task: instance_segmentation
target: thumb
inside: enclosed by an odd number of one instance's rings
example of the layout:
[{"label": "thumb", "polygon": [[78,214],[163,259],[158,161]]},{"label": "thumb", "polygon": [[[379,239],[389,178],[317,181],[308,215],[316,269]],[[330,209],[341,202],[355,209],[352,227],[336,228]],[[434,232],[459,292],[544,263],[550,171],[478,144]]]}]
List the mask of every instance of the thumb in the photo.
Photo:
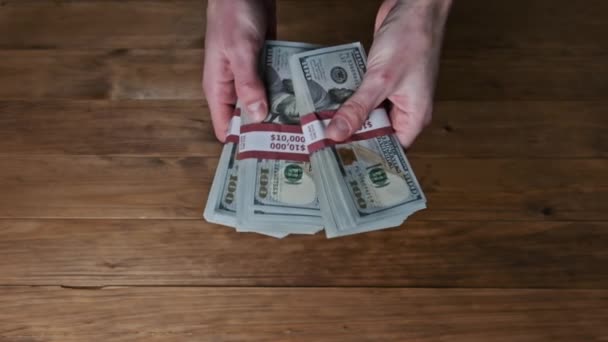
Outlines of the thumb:
[{"label": "thumb", "polygon": [[260,48],[250,44],[244,44],[237,48],[231,59],[232,70],[234,75],[236,92],[239,99],[243,104],[251,118],[255,121],[260,121],[264,120],[268,112],[268,107],[264,85],[258,74],[257,62]]},{"label": "thumb", "polygon": [[365,76],[360,86],[356,92],[339,108],[326,129],[327,137],[335,141],[343,141],[350,137],[354,132],[360,129],[363,123],[372,111],[385,100],[386,96],[385,92],[387,77],[383,72],[377,72],[369,70]]},{"label": "thumb", "polygon": [[410,147],[416,138],[422,131],[424,127],[429,125],[432,117],[432,104],[428,104],[428,105],[407,111],[395,105],[391,108],[390,115],[391,121],[395,130],[395,134],[402,145],[406,148]]}]

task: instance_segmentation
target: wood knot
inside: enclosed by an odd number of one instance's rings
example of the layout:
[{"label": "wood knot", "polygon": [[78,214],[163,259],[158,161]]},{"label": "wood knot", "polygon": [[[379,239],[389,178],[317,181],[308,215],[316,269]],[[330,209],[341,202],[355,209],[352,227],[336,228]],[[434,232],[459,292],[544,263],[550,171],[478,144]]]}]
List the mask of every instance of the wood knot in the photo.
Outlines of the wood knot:
[{"label": "wood knot", "polygon": [[545,216],[550,216],[554,214],[554,212],[553,208],[549,207],[544,207],[541,211],[541,213]]}]

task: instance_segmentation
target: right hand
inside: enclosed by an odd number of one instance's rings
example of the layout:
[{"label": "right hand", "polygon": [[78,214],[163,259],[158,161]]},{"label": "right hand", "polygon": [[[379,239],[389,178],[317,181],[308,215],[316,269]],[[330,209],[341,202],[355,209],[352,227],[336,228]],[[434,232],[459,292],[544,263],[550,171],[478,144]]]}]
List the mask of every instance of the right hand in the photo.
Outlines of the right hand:
[{"label": "right hand", "polygon": [[265,40],[274,38],[276,31],[276,13],[274,0],[209,0],[207,10],[207,24],[205,38],[205,55],[202,86],[210,111],[215,133],[219,141],[225,141],[230,120],[232,116],[237,97],[254,121],[262,121],[266,116],[269,108],[263,83],[258,75],[258,57]]}]

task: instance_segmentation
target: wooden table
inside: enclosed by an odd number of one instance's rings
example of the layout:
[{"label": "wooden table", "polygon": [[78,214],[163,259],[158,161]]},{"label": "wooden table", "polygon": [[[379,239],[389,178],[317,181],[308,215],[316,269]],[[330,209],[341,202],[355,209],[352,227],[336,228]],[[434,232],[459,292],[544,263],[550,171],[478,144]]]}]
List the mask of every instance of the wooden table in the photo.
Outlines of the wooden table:
[{"label": "wooden table", "polygon": [[[601,0],[571,1],[561,0],[457,1],[448,25],[434,121],[408,153],[429,199],[429,209],[416,215],[401,228],[331,240],[321,235],[277,240],[204,223],[201,216],[221,147],[214,137],[200,88],[204,4],[197,0],[54,0],[1,0],[0,13],[0,341],[568,341],[607,341],[608,333],[608,2]],[[369,46],[376,1],[327,0],[279,1],[279,38],[329,44],[361,40]]]}]

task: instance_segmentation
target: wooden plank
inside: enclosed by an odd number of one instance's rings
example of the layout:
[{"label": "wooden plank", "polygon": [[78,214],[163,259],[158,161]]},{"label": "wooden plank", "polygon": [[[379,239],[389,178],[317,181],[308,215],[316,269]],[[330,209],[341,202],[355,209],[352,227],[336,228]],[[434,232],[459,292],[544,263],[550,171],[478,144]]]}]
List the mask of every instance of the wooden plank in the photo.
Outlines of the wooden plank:
[{"label": "wooden plank", "polygon": [[441,101],[435,104],[432,124],[424,130],[410,151],[410,155],[423,156],[452,157],[456,156],[469,157],[487,157],[570,158],[608,157],[608,121],[605,116],[608,104],[603,102],[567,102],[563,101],[543,102],[484,102]]},{"label": "wooden plank", "polygon": [[[200,83],[202,64],[202,50],[124,50],[0,50],[0,58],[3,62],[0,66],[0,99],[203,99]],[[608,66],[603,56],[525,56],[513,51],[461,51],[444,53],[438,87],[437,99],[442,100],[604,100],[608,91]]]},{"label": "wooden plank", "polygon": [[[221,146],[215,141],[207,107],[200,101],[0,101],[0,155],[41,154],[69,154],[183,156],[218,156]],[[608,121],[604,115],[608,110],[608,102],[479,102],[442,101],[436,104],[434,120],[409,152],[409,156],[451,158],[455,157],[566,158],[595,158],[608,156]]]},{"label": "wooden plank", "polygon": [[175,47],[197,47],[201,45],[204,29],[202,1],[196,1],[59,1],[9,1],[3,1],[0,13],[0,36],[0,48],[9,49],[13,48],[22,49],[84,48]]},{"label": "wooden plank", "polygon": [[131,341],[409,341],[601,341],[608,338],[605,322],[608,318],[608,292],[604,290],[559,291],[551,290],[489,290],[317,288],[114,288],[99,290],[76,290],[51,287],[0,288],[0,319],[3,323],[0,339],[10,341],[20,340],[69,341],[96,340]]},{"label": "wooden plank", "polygon": [[217,158],[188,157],[176,158],[146,157],[147,158],[91,156],[69,157],[56,155],[51,156],[17,157],[0,158],[0,163],[3,167],[0,183],[5,191],[0,197],[0,217],[28,217],[32,215],[47,217],[57,217],[138,218],[157,217],[188,218],[201,217],[202,211],[217,162]]},{"label": "wooden plank", "polygon": [[602,0],[593,0],[583,3],[564,0],[523,0],[492,2],[481,0],[469,0],[465,1],[454,1],[451,14],[448,21],[444,46],[446,50],[457,49],[471,49],[508,50],[515,49],[532,53],[551,55],[557,54],[570,55],[606,53],[608,48],[604,33],[608,25],[604,18],[608,12],[608,3]]},{"label": "wooden plank", "polygon": [[[201,48],[204,40],[204,0],[175,1],[149,0],[144,1],[98,0],[42,2],[35,0],[4,0],[0,13],[0,49],[128,48]],[[489,3],[483,0],[470,0],[463,2],[455,2],[448,24],[445,49],[521,49],[543,54],[577,54],[605,52],[608,47],[605,41],[607,3],[602,0],[589,0],[582,2],[559,0],[517,0]],[[355,7],[350,0],[284,0],[278,2],[279,38],[330,44],[357,40],[370,41],[374,15],[380,1],[359,1]]]},{"label": "wooden plank", "polygon": [[608,92],[608,63],[605,63],[605,56],[584,57],[563,55],[538,56],[521,54],[516,51],[488,51],[474,52],[464,50],[460,52],[447,51],[443,55],[440,67],[436,98],[442,100],[584,100],[603,100]]},{"label": "wooden plank", "polygon": [[88,99],[114,99],[119,98],[142,99],[154,98],[159,99],[200,99],[202,91],[200,84],[202,65],[202,50],[181,50],[177,51],[161,50],[112,50],[108,51],[84,50],[63,51],[45,50],[20,51],[0,50],[0,56],[5,62],[0,67],[0,72],[3,76],[0,81],[0,98],[45,99],[65,98]]},{"label": "wooden plank", "polygon": [[[217,162],[217,157],[143,157],[34,155],[0,157],[0,186],[4,189],[0,194],[0,218],[200,218]],[[608,162],[603,159],[487,159],[414,157],[411,161],[429,201],[429,209],[413,216],[417,220],[604,220],[608,219],[608,181],[605,176],[608,171]]]},{"label": "wooden plank", "polygon": [[[204,42],[206,1],[196,0],[178,1],[148,0],[144,1],[98,0],[50,2],[30,1],[9,1],[4,1],[0,17],[0,49],[83,49],[182,48],[202,48]],[[358,2],[355,7],[350,0],[315,1],[279,1],[277,8],[279,20],[278,35],[281,39],[314,42],[322,44],[336,44],[353,41],[362,40],[369,44],[371,38],[376,11],[379,6],[380,0]],[[311,30],[311,21],[318,24]]]},{"label": "wooden plank", "polygon": [[604,222],[429,222],[413,221],[400,228],[328,240],[323,235],[290,237],[280,240],[253,234],[236,233],[231,229],[208,224],[201,220],[0,220],[0,285],[55,285],[76,286],[141,285],[270,286],[366,286],[532,288],[605,288],[608,281],[608,224]]},{"label": "wooden plank", "polygon": [[222,148],[214,135],[207,106],[201,101],[187,101],[12,101],[0,102],[0,155],[47,154],[143,155],[218,156]]}]

